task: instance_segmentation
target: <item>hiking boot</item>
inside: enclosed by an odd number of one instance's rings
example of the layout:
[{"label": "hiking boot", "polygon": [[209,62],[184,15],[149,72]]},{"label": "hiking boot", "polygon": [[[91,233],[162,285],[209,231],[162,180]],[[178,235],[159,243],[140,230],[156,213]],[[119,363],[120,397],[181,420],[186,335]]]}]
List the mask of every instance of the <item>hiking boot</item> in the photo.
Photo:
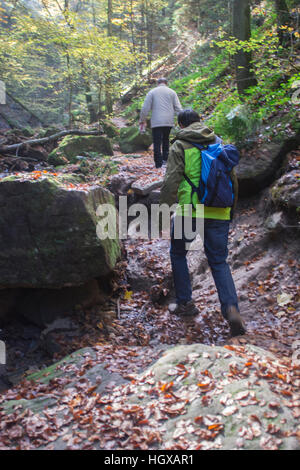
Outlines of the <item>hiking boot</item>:
[{"label": "hiking boot", "polygon": [[230,327],[231,336],[237,336],[246,334],[246,327],[239,312],[235,306],[229,306],[227,310],[227,318],[226,318]]},{"label": "hiking boot", "polygon": [[195,305],[193,301],[192,301],[187,302],[182,304],[178,304],[174,303],[175,304],[170,304],[168,308],[170,313],[173,314],[184,317],[187,316],[194,316],[199,314],[200,313],[198,309]]}]

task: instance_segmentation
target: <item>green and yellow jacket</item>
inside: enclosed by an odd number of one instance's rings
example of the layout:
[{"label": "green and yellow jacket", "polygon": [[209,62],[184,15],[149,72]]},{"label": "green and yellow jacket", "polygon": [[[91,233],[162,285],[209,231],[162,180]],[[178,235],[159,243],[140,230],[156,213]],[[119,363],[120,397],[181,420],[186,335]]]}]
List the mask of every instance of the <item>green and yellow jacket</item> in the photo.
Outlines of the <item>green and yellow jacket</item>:
[{"label": "green and yellow jacket", "polygon": [[[231,207],[225,208],[204,207],[204,215],[203,209],[196,194],[193,194],[193,201],[191,198],[192,189],[188,182],[184,179],[184,173],[188,176],[193,183],[198,186],[201,174],[201,151],[188,142],[191,142],[203,145],[207,145],[215,142],[216,136],[212,130],[200,123],[196,122],[178,132],[176,139],[170,149],[166,173],[163,185],[161,189],[160,204],[165,204],[172,206],[178,199],[178,207],[176,213],[179,215],[191,215],[186,206],[192,203],[195,207],[192,212],[192,217],[202,217],[210,219],[226,220],[230,220],[231,216]],[[231,175],[234,186],[235,202],[234,207],[237,201],[238,187],[237,179],[233,171]]]}]

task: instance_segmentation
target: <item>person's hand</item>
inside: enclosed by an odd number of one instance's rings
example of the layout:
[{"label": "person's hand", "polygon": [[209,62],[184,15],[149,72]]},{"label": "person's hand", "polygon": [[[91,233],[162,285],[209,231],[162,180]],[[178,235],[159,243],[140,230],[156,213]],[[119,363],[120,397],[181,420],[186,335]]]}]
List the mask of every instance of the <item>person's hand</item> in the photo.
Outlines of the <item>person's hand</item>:
[{"label": "person's hand", "polygon": [[140,133],[144,133],[146,131],[147,123],[146,121],[142,121],[139,123],[139,127]]}]

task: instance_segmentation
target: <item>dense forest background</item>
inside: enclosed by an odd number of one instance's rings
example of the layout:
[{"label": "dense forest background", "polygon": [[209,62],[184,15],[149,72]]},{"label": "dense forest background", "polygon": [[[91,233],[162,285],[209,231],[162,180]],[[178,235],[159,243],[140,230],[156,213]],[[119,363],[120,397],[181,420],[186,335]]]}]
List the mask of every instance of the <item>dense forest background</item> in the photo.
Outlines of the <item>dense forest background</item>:
[{"label": "dense forest background", "polygon": [[[297,127],[297,110],[291,105],[292,95],[297,105],[297,82],[300,78],[299,45],[299,5],[297,0],[236,1],[232,0],[130,0],[18,0],[8,1],[0,0],[0,79],[5,83],[7,92],[35,114],[44,125],[57,124],[70,127],[79,122],[89,124],[113,113],[113,104],[132,89],[131,101],[125,110],[125,117],[135,119],[146,90],[153,85],[156,70],[166,73],[171,80],[170,84],[178,93],[183,105],[194,107],[225,137],[237,141],[257,130],[263,121],[267,121],[280,111],[280,126],[276,128],[276,135],[288,125]],[[238,127],[235,122],[236,112],[241,116],[246,111],[237,107],[242,103],[248,108],[247,116]]]}]

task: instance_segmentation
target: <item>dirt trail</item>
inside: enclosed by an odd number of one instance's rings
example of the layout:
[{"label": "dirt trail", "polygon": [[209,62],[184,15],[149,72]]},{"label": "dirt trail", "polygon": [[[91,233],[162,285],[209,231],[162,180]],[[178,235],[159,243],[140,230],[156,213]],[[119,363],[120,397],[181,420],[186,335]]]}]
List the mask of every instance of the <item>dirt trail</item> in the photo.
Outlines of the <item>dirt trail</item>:
[{"label": "dirt trail", "polygon": [[298,246],[293,234],[288,232],[273,241],[265,229],[264,194],[259,198],[240,201],[239,208],[230,233],[229,258],[239,295],[241,311],[247,324],[248,335],[230,340],[228,326],[221,316],[214,284],[202,249],[189,253],[189,261],[194,289],[194,299],[201,312],[199,316],[191,320],[183,320],[168,314],[167,303],[172,297],[172,280],[169,256],[169,242],[165,240],[151,240],[147,241],[137,240],[126,242],[128,264],[127,273],[132,295],[123,307],[127,314],[118,323],[130,330],[138,331],[139,341],[155,345],[166,342],[170,344],[200,342],[207,344],[223,344],[227,342],[256,344],[280,355],[289,355],[293,353],[292,345],[299,339],[299,271]]},{"label": "dirt trail", "polygon": [[[113,371],[120,371],[126,374],[133,370],[140,370],[159,357],[161,350],[170,345],[200,343],[222,345],[229,343],[241,344],[252,343],[281,356],[291,357],[295,352],[295,345],[300,338],[299,331],[300,308],[299,301],[299,248],[293,232],[284,232],[281,237],[273,239],[265,230],[265,194],[259,197],[240,201],[238,210],[230,232],[229,258],[238,292],[241,311],[247,326],[248,334],[231,340],[228,327],[221,315],[213,280],[202,249],[189,253],[189,261],[193,285],[193,297],[200,311],[196,318],[184,320],[168,313],[168,304],[173,296],[173,292],[168,240],[126,240],[124,244],[124,258],[117,267],[111,281],[112,293],[108,295],[106,303],[87,310],[79,309],[71,319],[73,327],[70,331],[54,330],[47,338],[47,343],[41,340],[41,330],[31,325],[15,323],[4,330],[10,350],[9,363],[11,383],[18,383],[27,368],[31,372],[46,366],[83,347],[99,345],[103,347],[103,360],[108,361]],[[154,170],[152,152],[143,152],[138,159],[119,154],[114,157],[120,162],[120,177],[134,177],[149,181],[161,179],[165,170]],[[137,353],[123,360],[128,346],[137,348]],[[54,344],[54,353],[50,353]]]}]

